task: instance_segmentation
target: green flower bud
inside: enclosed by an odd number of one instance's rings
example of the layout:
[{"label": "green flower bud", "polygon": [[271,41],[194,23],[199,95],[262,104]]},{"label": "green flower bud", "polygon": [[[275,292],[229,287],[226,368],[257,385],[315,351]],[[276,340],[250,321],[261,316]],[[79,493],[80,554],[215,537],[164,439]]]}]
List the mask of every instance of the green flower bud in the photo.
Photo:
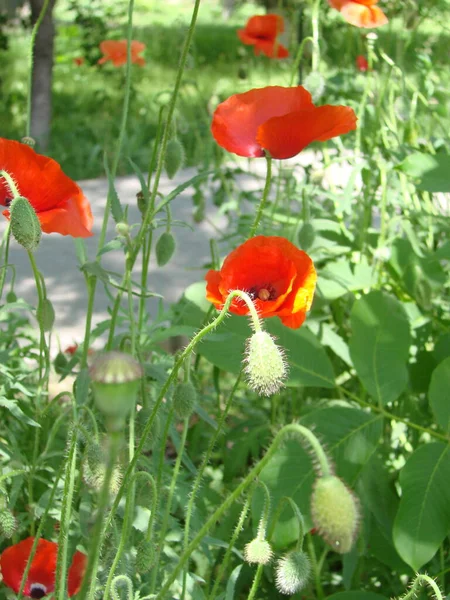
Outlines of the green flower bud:
[{"label": "green flower bud", "polygon": [[177,138],[172,138],[168,143],[166,149],[165,160],[164,158],[165,165],[165,169],[169,179],[173,178],[182,166],[185,158],[184,149],[181,143]]},{"label": "green flower bud", "polygon": [[136,570],[140,573],[145,573],[149,571],[152,567],[154,563],[155,559],[155,551],[154,544],[145,540],[137,546],[136,563]]},{"label": "green flower bud", "polygon": [[148,203],[142,191],[141,191],[136,194],[137,199],[137,202],[138,208],[141,213],[143,217],[145,213],[147,208]]},{"label": "green flower bud", "polygon": [[166,265],[172,257],[174,253],[176,248],[176,244],[174,236],[169,232],[164,232],[160,237],[157,242],[155,247],[157,263],[159,267]]},{"label": "green flower bud", "polygon": [[184,419],[190,416],[193,411],[197,398],[197,393],[193,385],[190,381],[178,383],[174,391],[173,398],[173,404],[176,415],[181,419]]},{"label": "green flower bud", "polygon": [[55,312],[53,306],[51,302],[48,298],[44,298],[44,300],[38,306],[36,314],[38,321],[42,326],[44,331],[47,332],[51,331],[53,327],[55,319]]},{"label": "green flower bud", "polygon": [[257,331],[248,339],[246,348],[245,371],[249,386],[260,395],[269,396],[279,391],[284,384],[287,374],[287,367],[283,352],[276,344],[271,336],[266,331]]},{"label": "green flower bud", "polygon": [[[86,459],[83,464],[84,468],[84,478],[86,483],[97,492],[100,492],[103,487],[107,466],[105,452],[101,446],[97,442],[92,442],[88,444]],[[117,493],[121,484],[123,475],[122,470],[119,465],[116,465],[113,470],[110,483],[110,494],[114,497]]]},{"label": "green flower bud", "polygon": [[17,296],[13,291],[9,291],[6,295],[6,299],[7,303],[13,303],[17,301]]},{"label": "green flower bud", "polygon": [[258,564],[265,565],[269,564],[272,558],[273,554],[272,549],[270,545],[265,539],[255,538],[245,546],[244,551],[244,560],[250,564]]},{"label": "green flower bud", "polygon": [[21,141],[22,143],[27,145],[33,148],[35,147],[36,143],[35,139],[29,136],[26,136],[21,139]]},{"label": "green flower bud", "polygon": [[141,365],[130,355],[121,352],[111,351],[97,357],[94,361],[89,371],[92,382],[94,397],[97,407],[105,416],[108,431],[120,431],[124,426],[127,415],[135,405],[138,390],[143,371]]},{"label": "green flower bud", "polygon": [[27,199],[18,195],[11,203],[10,208],[10,216],[11,230],[12,234],[18,243],[22,245],[28,251],[33,252],[36,250],[40,242],[42,234],[40,223],[35,211]]},{"label": "green flower bud", "polygon": [[116,233],[120,236],[126,237],[128,236],[130,231],[130,226],[126,223],[122,222],[118,222],[115,227]]},{"label": "green flower bud", "polygon": [[67,358],[63,352],[58,352],[53,362],[53,366],[55,371],[58,375],[65,375],[67,370],[67,366],[69,362]]},{"label": "green flower bud", "polygon": [[311,571],[311,565],[308,556],[302,551],[292,551],[278,560],[276,567],[276,587],[281,594],[292,595],[304,588],[308,581]]},{"label": "green flower bud", "polygon": [[345,553],[349,552],[356,537],[359,520],[358,504],[356,498],[343,482],[336,476],[319,477],[315,483],[311,499],[311,515],[315,526],[327,543],[340,553]]},{"label": "green flower bud", "polygon": [[308,251],[312,246],[314,242],[315,238],[315,231],[313,225],[309,222],[305,222],[302,226],[299,232],[298,237],[299,245],[304,251]]},{"label": "green flower bud", "polygon": [[17,523],[16,519],[12,513],[9,509],[4,509],[0,511],[0,530],[3,535],[7,538],[11,538],[15,532],[17,528]]},{"label": "green flower bud", "polygon": [[[150,431],[146,438],[144,446],[144,450],[148,451],[152,450],[155,443],[159,438],[161,427],[161,420],[159,414],[156,414],[154,418],[152,426]],[[142,409],[137,413],[135,421],[136,431],[136,435],[139,440],[142,436],[142,432],[152,412],[151,408],[147,409]]]}]

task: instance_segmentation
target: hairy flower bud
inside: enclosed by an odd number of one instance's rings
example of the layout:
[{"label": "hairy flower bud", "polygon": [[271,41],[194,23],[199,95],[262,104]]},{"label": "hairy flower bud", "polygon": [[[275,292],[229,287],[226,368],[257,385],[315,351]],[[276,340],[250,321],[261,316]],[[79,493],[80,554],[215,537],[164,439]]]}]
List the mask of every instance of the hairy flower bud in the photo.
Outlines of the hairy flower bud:
[{"label": "hairy flower bud", "polygon": [[359,518],[358,504],[356,498],[343,482],[336,476],[319,477],[315,483],[311,499],[311,514],[315,527],[329,545],[333,547],[338,553],[346,553],[350,551],[357,533]]},{"label": "hairy flower bud", "polygon": [[171,180],[183,165],[185,157],[183,145],[181,143],[177,138],[172,138],[168,143],[166,148],[166,152],[164,162],[165,167],[167,175]]},{"label": "hairy flower bud", "polygon": [[137,546],[136,563],[136,570],[140,573],[145,573],[149,571],[152,567],[154,563],[155,559],[155,548],[153,542],[149,542],[144,540]]},{"label": "hairy flower bud", "polygon": [[287,375],[287,366],[282,349],[278,347],[271,336],[266,331],[257,331],[247,340],[246,355],[246,364],[245,371],[248,383],[253,390],[262,395],[267,396],[271,395],[279,391],[283,385]]},{"label": "hairy flower bud", "polygon": [[10,214],[11,232],[17,242],[30,252],[34,252],[37,248],[40,242],[42,234],[41,225],[34,209],[26,198],[18,196],[11,202],[10,209]]},{"label": "hairy flower bud", "polygon": [[250,564],[256,564],[267,565],[271,561],[273,554],[272,549],[270,545],[265,539],[255,538],[245,546],[244,551],[244,560]]},{"label": "hairy flower bud", "polygon": [[174,391],[173,398],[173,404],[176,415],[181,419],[184,419],[190,416],[194,408],[197,398],[197,393],[193,384],[190,381],[178,383]]},{"label": "hairy flower bud", "polygon": [[310,561],[307,555],[302,551],[295,550],[285,555],[277,561],[276,570],[276,586],[279,592],[288,595],[293,595],[302,589],[306,584],[310,576],[311,568]]},{"label": "hairy flower bud", "polygon": [[15,532],[17,528],[17,522],[15,517],[9,509],[4,509],[0,511],[0,530],[3,535],[7,538],[11,538]]},{"label": "hairy flower bud", "polygon": [[44,298],[39,304],[36,314],[38,321],[41,325],[44,331],[47,332],[51,331],[53,327],[55,319],[55,312],[53,306],[51,302],[48,298]]},{"label": "hairy flower bud", "polygon": [[94,396],[97,407],[105,415],[108,431],[119,431],[125,424],[125,420],[130,410],[134,407],[142,371],[141,365],[130,355],[115,351],[111,351],[97,357],[94,361],[89,371],[94,392]]},{"label": "hairy flower bud", "polygon": [[171,232],[165,232],[162,233],[157,242],[155,248],[157,263],[159,267],[166,265],[170,260],[175,252],[176,246],[176,242],[174,237]]}]

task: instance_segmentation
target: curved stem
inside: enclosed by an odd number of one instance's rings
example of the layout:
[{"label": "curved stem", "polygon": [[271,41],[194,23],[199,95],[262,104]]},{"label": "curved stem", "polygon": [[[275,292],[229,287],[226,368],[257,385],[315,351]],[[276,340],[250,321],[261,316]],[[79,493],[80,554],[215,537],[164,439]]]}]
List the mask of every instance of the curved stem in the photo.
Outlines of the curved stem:
[{"label": "curved stem", "polygon": [[319,39],[320,35],[319,28],[319,24],[320,8],[321,0],[314,0],[312,7],[312,41],[313,48],[312,55],[312,72],[315,73],[319,71],[320,61],[320,46]]},{"label": "curved stem", "polygon": [[402,596],[400,600],[411,600],[417,596],[417,592],[421,585],[425,584],[429,586],[433,591],[435,595],[436,600],[443,600],[443,596],[441,591],[435,580],[427,575],[418,573],[415,578],[412,585],[410,590],[406,594]]},{"label": "curved stem", "polygon": [[298,49],[294,63],[292,69],[291,78],[288,86],[293,86],[294,82],[299,71],[299,67],[303,56],[304,48],[307,42],[314,44],[314,39],[310,36],[303,39]]},{"label": "curved stem", "polygon": [[257,481],[257,485],[263,488],[265,498],[264,501],[262,514],[259,521],[258,525],[257,534],[257,538],[261,540],[265,540],[266,536],[267,525],[269,520],[270,511],[271,503],[270,493],[268,488],[266,484],[262,481]]},{"label": "curved stem", "polygon": [[8,221],[4,235],[5,243],[4,260],[4,264],[0,268],[0,303],[2,298],[5,281],[9,256],[9,252],[11,233],[10,223]]},{"label": "curved stem", "polygon": [[247,600],[252,600],[255,596],[258,589],[259,585],[262,575],[264,569],[264,565],[260,564],[259,564],[256,570],[251,589],[250,590]]},{"label": "curved stem", "polygon": [[266,162],[267,168],[265,184],[261,201],[259,205],[257,213],[249,234],[249,238],[253,237],[255,234],[259,225],[262,215],[264,209],[267,203],[270,189],[272,173],[272,158],[266,153]]},{"label": "curved stem", "polygon": [[311,445],[321,466],[323,476],[331,475],[331,468],[328,460],[321,446],[319,441],[313,433],[305,427],[299,424],[290,424],[282,428],[275,437],[265,456],[259,462],[247,475],[241,483],[216,510],[209,518],[179,558],[178,563],[165,583],[162,587],[157,597],[158,599],[162,600],[168,591],[189,558],[211,528],[222,516],[226,511],[245,490],[253,483],[255,479],[270,460],[286,437],[293,434],[306,439]]}]

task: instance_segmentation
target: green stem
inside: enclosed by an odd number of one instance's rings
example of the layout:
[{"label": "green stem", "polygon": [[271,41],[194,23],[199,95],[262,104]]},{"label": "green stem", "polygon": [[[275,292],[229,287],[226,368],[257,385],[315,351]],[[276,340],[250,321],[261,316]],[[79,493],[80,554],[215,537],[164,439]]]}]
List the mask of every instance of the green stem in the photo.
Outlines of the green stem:
[{"label": "green stem", "polygon": [[314,0],[312,7],[312,43],[313,47],[312,52],[312,72],[315,73],[319,71],[320,63],[320,48],[319,37],[320,39],[319,24],[320,8],[321,0]]},{"label": "green stem", "polygon": [[278,504],[276,511],[272,520],[270,528],[267,537],[269,542],[270,542],[274,533],[276,526],[286,504],[289,504],[298,522],[299,528],[299,534],[297,539],[296,548],[298,551],[302,550],[303,545],[303,541],[305,534],[305,526],[303,516],[300,510],[295,502],[289,497],[283,496]]},{"label": "green stem", "polygon": [[2,267],[0,267],[0,303],[2,298],[6,276],[8,262],[9,256],[9,252],[11,233],[10,223],[8,221],[4,235],[5,244],[4,257],[4,263]]},{"label": "green stem", "polygon": [[[158,561],[159,561],[161,551],[164,545],[169,522],[170,515],[172,507],[172,503],[182,459],[189,427],[189,417],[185,419],[183,426],[183,431],[176,461],[173,472],[167,502],[160,533],[159,535],[158,554]],[[154,577],[152,582],[151,593],[154,593],[155,589],[156,577]],[[154,572],[158,571],[159,562],[155,564]]]},{"label": "green stem", "polygon": [[257,464],[247,475],[241,483],[216,510],[209,518],[188,546],[182,553],[176,565],[158,594],[157,598],[161,600],[163,599],[180,572],[184,567],[184,565],[213,525],[219,521],[227,510],[248,487],[253,484],[255,479],[277,451],[280,445],[286,437],[293,435],[307,439],[315,453],[321,467],[322,475],[328,477],[331,473],[331,467],[319,441],[313,433],[305,427],[299,424],[291,424],[285,426],[278,432],[264,457]]},{"label": "green stem", "polygon": [[[189,541],[191,519],[197,496],[205,470],[208,464],[217,441],[222,432],[224,424],[242,377],[242,369],[229,395],[224,409],[222,413],[215,432],[211,439],[201,464],[197,471],[197,474],[192,487],[187,507],[184,529],[184,549],[187,548]],[[183,578],[183,588],[182,599],[184,596],[184,592],[186,584],[186,580],[189,564],[188,562]]]},{"label": "green stem", "polygon": [[266,162],[267,168],[265,184],[261,201],[258,208],[257,213],[249,234],[249,238],[253,237],[255,234],[259,225],[262,215],[264,209],[267,203],[270,189],[272,172],[272,158],[266,153]]},{"label": "green stem", "polygon": [[258,540],[265,540],[266,536],[267,525],[269,520],[270,511],[271,503],[270,493],[268,488],[266,484],[262,481],[258,481],[258,485],[263,488],[264,494],[264,501],[262,514],[258,523],[257,536]]},{"label": "green stem", "polygon": [[121,441],[121,432],[115,432],[110,434],[110,446],[108,454],[108,461],[103,484],[100,494],[97,509],[96,520],[92,535],[91,544],[88,557],[86,570],[79,594],[77,596],[78,600],[85,600],[88,594],[91,600],[95,597],[96,578],[98,567],[104,521],[110,496],[110,484],[120,447]]},{"label": "green stem", "polygon": [[434,579],[425,574],[417,573],[412,585],[409,591],[399,599],[402,600],[411,600],[417,596],[417,592],[421,585],[425,584],[429,586],[433,591],[435,595],[435,600],[443,600],[443,595],[439,587]]},{"label": "green stem", "polygon": [[316,592],[318,600],[322,600],[324,598],[324,594],[320,576],[320,570],[317,559],[314,545],[311,534],[307,534],[307,539],[308,553],[310,559],[315,582]]},{"label": "green stem", "polygon": [[29,52],[28,84],[27,97],[27,105],[26,136],[30,138],[31,132],[31,120],[32,98],[32,83],[34,59],[34,47],[37,34],[46,12],[49,4],[49,0],[44,0],[43,6],[36,22],[32,30],[31,34]]},{"label": "green stem", "polygon": [[304,48],[307,42],[314,44],[314,39],[310,36],[303,39],[298,49],[291,73],[291,78],[288,86],[293,86],[296,78],[298,74],[299,68],[300,63],[303,57]]},{"label": "green stem", "polygon": [[255,596],[258,589],[261,578],[263,573],[264,567],[264,566],[265,565],[259,564],[256,570],[251,589],[250,590],[247,600],[252,600]]},{"label": "green stem", "polygon": [[92,276],[88,276],[87,280],[88,302],[86,314],[85,331],[81,361],[80,367],[82,369],[87,367],[87,361],[89,349],[92,320],[95,297],[96,278]]},{"label": "green stem", "polygon": [[[61,512],[59,536],[58,537],[58,551],[55,578],[55,585],[54,598],[58,600],[66,600],[67,596],[66,586],[67,576],[67,567],[68,547],[69,531],[71,523],[71,513],[73,498],[76,470],[77,454],[76,452],[78,439],[76,426],[74,427],[70,435],[70,448],[66,464],[65,479]],[[74,404],[74,413],[76,409]]]}]

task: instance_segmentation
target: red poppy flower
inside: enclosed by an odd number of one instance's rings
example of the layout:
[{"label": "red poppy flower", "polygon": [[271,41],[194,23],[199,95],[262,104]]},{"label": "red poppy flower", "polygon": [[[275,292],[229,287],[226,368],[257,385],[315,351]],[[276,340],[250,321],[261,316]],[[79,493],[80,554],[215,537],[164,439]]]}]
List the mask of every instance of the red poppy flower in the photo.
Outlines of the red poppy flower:
[{"label": "red poppy flower", "polygon": [[[93,219],[89,203],[79,186],[63,173],[59,164],[51,158],[38,154],[30,146],[14,141],[0,138],[0,170],[6,171],[15,181],[20,194],[29,200],[39,219],[43,233],[58,233],[75,237],[90,237],[93,224]],[[0,178],[0,206],[9,206],[11,199],[10,191],[5,181]],[[5,209],[2,214],[9,218],[9,209]]]},{"label": "red poppy flower", "polygon": [[368,71],[369,67],[369,65],[367,59],[362,55],[358,55],[356,59],[356,65],[358,70],[362,72],[364,72]]},{"label": "red poppy flower", "polygon": [[247,45],[253,45],[255,54],[260,54],[261,52],[270,58],[286,58],[289,54],[288,50],[281,44],[276,41],[277,34],[284,32],[284,20],[280,15],[270,14],[265,15],[259,15],[251,17],[248,21],[245,28],[237,31],[237,35],[242,42]]},{"label": "red poppy flower", "polygon": [[[297,328],[301,326],[312,303],[317,276],[311,258],[304,252],[300,250],[285,238],[276,236],[256,236],[239,246],[227,256],[220,271],[210,270],[206,275],[206,297],[216,308],[221,309],[230,292],[237,289],[247,292],[252,298],[259,315],[264,318],[278,316],[283,324],[291,328]],[[245,303],[237,298],[231,303],[230,312],[240,315],[248,315],[248,309]]]},{"label": "red poppy flower", "polygon": [[244,157],[263,157],[266,150],[273,158],[286,159],[296,155],[313,141],[324,141],[356,129],[356,115],[350,107],[328,105],[317,107],[313,104],[310,93],[302,86],[286,88],[277,85],[253,90],[232,96],[218,106],[213,116],[211,131],[217,143],[228,151]]},{"label": "red poppy flower", "polygon": [[349,23],[358,27],[365,28],[373,28],[385,25],[388,21],[386,16],[379,7],[376,6],[378,0],[328,0],[330,6],[340,11],[345,20]]},{"label": "red poppy flower", "polygon": [[[39,599],[53,592],[55,585],[55,576],[58,546],[56,543],[40,538],[36,550],[23,591],[24,595],[33,598]],[[4,584],[11,588],[14,592],[18,594],[24,571],[34,542],[34,537],[30,537],[4,550],[0,557],[0,567]],[[86,566],[87,555],[76,551],[68,571],[68,579],[67,590],[69,598],[79,591]]]},{"label": "red poppy flower", "polygon": [[[111,60],[116,68],[127,63],[127,46],[128,48],[127,40],[106,40],[100,43],[100,49],[104,56],[98,60],[98,64],[103,64],[108,61]],[[144,66],[145,62],[143,57],[138,55],[145,50],[146,46],[144,43],[134,40],[131,43],[131,62],[140,66]]]},{"label": "red poppy flower", "polygon": [[85,60],[85,58],[83,57],[76,57],[73,59],[73,63],[77,66],[80,66],[84,64]]}]

